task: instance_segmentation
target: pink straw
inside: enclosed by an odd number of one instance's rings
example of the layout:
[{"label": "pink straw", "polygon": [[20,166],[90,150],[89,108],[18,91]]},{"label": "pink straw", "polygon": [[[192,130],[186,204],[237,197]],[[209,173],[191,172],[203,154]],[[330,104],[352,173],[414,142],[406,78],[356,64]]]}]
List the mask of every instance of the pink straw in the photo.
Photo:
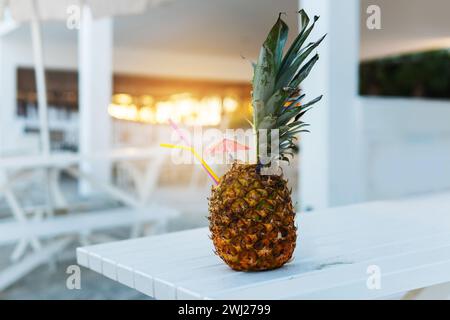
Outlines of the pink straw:
[{"label": "pink straw", "polygon": [[[192,147],[191,142],[190,144],[189,140],[183,133],[172,119],[169,118],[168,121],[170,125],[175,131],[187,146]],[[211,179],[214,181],[217,186],[219,183],[210,173],[206,167],[202,164],[202,166]]]},{"label": "pink straw", "polygon": [[191,146],[191,145],[188,138],[187,138],[172,119],[169,119],[168,121],[171,126],[176,132],[179,136],[186,144],[186,145]]}]

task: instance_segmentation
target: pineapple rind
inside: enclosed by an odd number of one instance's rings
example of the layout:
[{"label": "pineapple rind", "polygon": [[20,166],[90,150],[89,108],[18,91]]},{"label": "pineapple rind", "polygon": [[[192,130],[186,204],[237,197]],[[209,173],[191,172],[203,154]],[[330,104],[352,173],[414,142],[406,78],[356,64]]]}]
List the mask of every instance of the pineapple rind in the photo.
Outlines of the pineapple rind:
[{"label": "pineapple rind", "polygon": [[219,185],[212,188],[212,193],[209,203],[209,216],[211,236],[217,253],[232,269],[240,271],[258,271],[279,268],[291,259],[295,248],[296,238],[296,228],[294,223],[295,213],[291,199],[291,193],[287,185],[287,181],[281,176],[265,176],[258,173],[254,164],[242,164],[234,163],[232,167],[221,179]]}]

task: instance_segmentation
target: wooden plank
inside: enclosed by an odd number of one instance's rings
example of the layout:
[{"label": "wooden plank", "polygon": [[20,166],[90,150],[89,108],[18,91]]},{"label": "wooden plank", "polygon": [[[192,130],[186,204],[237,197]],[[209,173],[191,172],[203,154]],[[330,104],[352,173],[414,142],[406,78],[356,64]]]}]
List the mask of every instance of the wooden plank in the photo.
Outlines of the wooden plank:
[{"label": "wooden plank", "polygon": [[194,246],[187,244],[180,243],[175,249],[169,247],[159,248],[148,248],[144,251],[137,252],[139,256],[129,261],[129,257],[117,257],[108,261],[103,260],[103,274],[107,273],[118,281],[131,286],[133,276],[129,274],[144,270],[150,275],[173,268],[181,268],[182,270],[189,265],[190,261],[208,257],[216,259],[212,253],[212,246],[206,242],[200,245]]},{"label": "wooden plank", "polygon": [[[206,234],[206,230],[202,229],[193,230],[193,231],[163,235],[155,237],[149,237],[105,244],[95,246],[85,247],[88,252],[88,260],[98,260],[92,263],[102,265],[103,256],[109,260],[114,264],[118,264],[121,262],[126,262],[135,263],[141,260],[146,260],[153,253],[163,250],[168,250],[172,246],[183,248],[184,245],[176,246],[177,243],[193,234]],[[135,262],[128,260],[130,258],[135,258]],[[117,250],[114,245],[115,243],[117,246]],[[108,264],[107,260],[104,264]]]},{"label": "wooden plank", "polygon": [[76,250],[77,263],[82,266],[88,268],[89,268],[88,255],[89,254],[87,249],[79,247]]},{"label": "wooden plank", "polygon": [[222,268],[217,268],[217,264],[209,266],[200,266],[195,270],[191,270],[187,273],[168,270],[165,274],[159,275],[154,275],[155,279],[155,298],[174,299],[177,295],[175,290],[187,290],[191,292],[200,292],[206,286],[210,285],[207,290],[213,292],[220,283],[238,288],[240,285],[251,284],[261,281],[270,281],[274,279],[299,275],[313,271],[337,266],[336,267],[356,262],[368,260],[375,256],[388,256],[402,253],[409,250],[414,250],[428,247],[430,243],[450,243],[450,235],[446,234],[434,236],[430,239],[417,239],[401,242],[375,246],[367,248],[354,246],[347,248],[345,246],[339,251],[327,251],[316,254],[312,250],[281,269],[263,273],[256,273],[260,276],[249,275],[233,271],[221,262]]},{"label": "wooden plank", "polygon": [[125,240],[86,246],[82,248],[91,252],[113,253],[118,252],[126,252],[131,251],[142,248],[151,243],[158,242],[163,243],[176,242],[181,239],[189,238],[196,234],[207,234],[207,230],[204,228],[199,228],[195,229],[191,229],[182,231],[165,233],[165,234],[156,235],[149,237],[134,238]]},{"label": "wooden plank", "polygon": [[87,154],[83,154],[70,152],[61,152],[49,155],[17,156],[0,157],[0,169],[20,170],[46,168],[66,168],[72,165],[78,164],[82,161],[95,161],[104,160],[119,161],[150,160],[155,158],[155,153],[159,155],[163,152],[167,152],[158,147],[146,148],[137,148],[129,147],[125,148],[120,148],[111,150],[107,152]]},{"label": "wooden plank", "polygon": [[[150,260],[153,265],[157,261],[167,261],[167,257],[174,256],[176,260],[186,257],[190,255],[198,249],[184,242],[180,245],[174,245],[183,240],[194,236],[197,238],[203,235],[205,239],[208,231],[202,228],[202,229],[191,230],[187,231],[140,239],[135,239],[124,241],[87,247],[83,248],[87,253],[88,264],[90,268],[114,280],[118,281],[131,287],[134,287],[134,278],[132,266],[137,265],[141,262],[145,262]],[[188,249],[184,255],[180,255],[175,252],[171,255],[171,247],[179,249]],[[205,245],[208,242],[200,242],[200,247]]]},{"label": "wooden plank", "polygon": [[79,163],[81,159],[79,154],[67,153],[62,153],[49,156],[43,156],[39,155],[33,156],[24,156],[4,157],[0,159],[0,168],[5,169],[22,170],[54,167],[55,168],[62,167],[66,167],[75,164]]},{"label": "wooden plank", "polygon": [[[407,249],[413,249],[427,244],[432,247],[435,243],[442,243],[446,239],[450,222],[447,215],[435,225],[428,226],[427,223],[415,223],[413,216],[396,215],[403,218],[396,222],[380,213],[376,219],[368,219],[366,215],[354,216],[353,224],[359,225],[361,219],[371,220],[373,224],[358,231],[331,234],[330,236],[313,237],[313,232],[304,238],[300,236],[294,262],[282,269],[259,275],[242,275],[238,273],[234,276],[223,279],[219,272],[217,278],[194,281],[188,279],[182,283],[178,283],[179,289],[196,293],[192,298],[199,297],[198,293],[203,287],[208,289],[204,290],[205,295],[216,290],[226,290],[221,285],[227,288],[257,282],[259,277],[261,282],[274,277],[290,276],[309,272],[322,267],[338,263],[353,263],[376,256],[400,253]],[[325,218],[335,222],[334,228],[344,227],[347,222],[344,213],[341,221],[339,215],[329,215]],[[322,218],[311,216],[307,219],[303,219],[299,229],[311,229],[309,222],[317,223]],[[375,228],[377,219],[379,224],[383,228]],[[389,224],[383,227],[383,221],[389,221]],[[443,233],[435,236],[439,232]]]},{"label": "wooden plank", "polygon": [[72,233],[82,231],[92,231],[113,228],[119,226],[131,225],[136,222],[151,221],[163,218],[170,218],[177,214],[177,212],[168,208],[154,206],[146,209],[145,208],[138,210],[126,208],[122,208],[87,212],[62,216],[58,216],[39,221],[30,221],[25,224],[11,220],[0,223],[0,243],[9,243],[25,237],[35,236],[40,237],[53,237],[58,235]]},{"label": "wooden plank", "polygon": [[[367,215],[354,216],[350,215],[353,220],[353,224],[358,226],[363,225],[359,231],[330,234],[329,238],[325,235],[321,237],[314,237],[314,232],[303,238],[300,236],[298,244],[298,249],[295,253],[296,258],[293,265],[300,264],[298,268],[288,272],[290,275],[299,272],[303,273],[313,269],[321,265],[332,264],[331,258],[338,259],[340,255],[348,253],[343,262],[348,261],[353,262],[356,258],[348,255],[360,251],[373,252],[373,255],[381,254],[391,246],[400,253],[403,249],[402,244],[406,239],[412,241],[413,247],[419,245],[422,237],[426,237],[442,231],[445,235],[450,225],[449,215],[445,215],[444,218],[439,219],[430,224],[426,222],[421,224],[415,222],[413,215],[397,215],[397,219],[393,219],[386,218],[384,213],[378,214],[375,219],[368,219]],[[334,215],[310,216],[306,219],[302,219],[299,230],[314,230],[314,225],[323,226],[320,222],[322,218],[330,220],[335,229],[345,228],[348,221],[344,213],[342,213],[342,220],[340,215]],[[202,280],[192,283],[195,289],[189,287],[190,283],[184,283],[188,290],[196,292],[196,286],[201,286]],[[229,279],[226,279],[226,285],[239,285]],[[215,279],[210,279],[214,286],[218,286],[220,282]],[[251,277],[243,276],[247,281],[252,282],[256,280]],[[367,220],[369,224],[359,223],[363,219]],[[382,249],[377,251],[377,246],[381,246]],[[385,226],[385,221],[389,221],[389,224]],[[391,214],[389,209],[386,214]],[[263,281],[267,276],[262,276]],[[395,245],[400,241],[400,245]],[[210,288],[207,290],[212,290],[215,288]],[[399,220],[398,217],[404,218]],[[433,245],[432,241],[429,245]]]},{"label": "wooden plank", "polygon": [[[165,254],[160,256],[160,258],[154,258],[150,260],[151,266],[151,273],[149,272],[150,275],[155,272],[166,269],[170,265],[178,263],[181,266],[187,263],[188,259],[193,259],[211,256],[211,253],[207,253],[204,255],[197,255],[193,256],[193,252],[196,252],[197,250],[192,251],[188,251],[184,253],[171,254],[170,251]],[[119,282],[123,283],[128,285],[134,281],[129,279],[134,279],[133,273],[135,268],[139,270],[135,263],[118,263],[116,267],[117,269],[117,278]],[[154,261],[158,261],[157,263]],[[125,281],[126,283],[122,282]]]},{"label": "wooden plank", "polygon": [[207,279],[216,277],[219,274],[235,272],[228,268],[220,258],[216,256],[205,257],[202,261],[192,261],[182,268],[179,267],[175,269],[168,268],[163,272],[159,273],[155,272],[152,278],[153,282],[153,292],[152,296],[158,299],[177,299],[177,288],[180,282],[188,278],[193,279]]},{"label": "wooden plank", "polygon": [[[219,299],[269,299],[273,298],[280,299],[287,298],[310,297],[319,296],[325,298],[350,298],[355,299],[376,298],[429,285],[450,281],[450,274],[446,266],[450,266],[450,245],[439,248],[421,250],[410,253],[381,258],[377,258],[363,262],[316,272],[311,272],[307,276],[286,278],[246,287],[242,287],[225,292],[208,294],[208,298]],[[381,290],[369,290],[366,285],[367,277],[367,268],[370,264],[379,266],[382,273]],[[432,271],[434,275],[428,273]]]},{"label": "wooden plank", "polygon": [[[324,269],[346,266],[363,261],[369,261],[374,257],[382,257],[399,255],[409,250],[413,252],[418,249],[422,249],[444,244],[450,244],[450,237],[446,231],[445,233],[423,237],[415,237],[405,241],[391,242],[368,247],[364,245],[361,246],[359,241],[354,241],[339,247],[333,247],[332,250],[323,250],[315,251],[313,247],[302,254],[300,250],[296,252],[297,258],[291,263],[280,269],[263,273],[252,273],[248,274],[235,272],[226,274],[224,273],[217,273],[216,277],[201,279],[197,279],[189,278],[177,284],[181,296],[191,293],[195,294],[190,298],[200,298],[205,296],[209,293],[231,289],[239,289],[248,285],[252,285],[259,282],[263,282],[303,275],[307,275],[311,272]],[[306,243],[302,247],[311,245]]]}]

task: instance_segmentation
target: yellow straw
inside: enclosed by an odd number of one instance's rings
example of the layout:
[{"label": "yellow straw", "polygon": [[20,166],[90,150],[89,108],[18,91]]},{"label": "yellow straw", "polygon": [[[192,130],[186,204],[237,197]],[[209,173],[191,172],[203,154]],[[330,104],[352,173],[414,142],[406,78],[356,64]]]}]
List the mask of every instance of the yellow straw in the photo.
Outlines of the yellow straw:
[{"label": "yellow straw", "polygon": [[178,145],[169,144],[161,143],[160,146],[162,147],[175,149],[181,149],[190,151],[201,163],[203,166],[215,181],[217,184],[219,180],[219,178],[218,177],[210,167],[204,160],[195,150],[193,147]]}]

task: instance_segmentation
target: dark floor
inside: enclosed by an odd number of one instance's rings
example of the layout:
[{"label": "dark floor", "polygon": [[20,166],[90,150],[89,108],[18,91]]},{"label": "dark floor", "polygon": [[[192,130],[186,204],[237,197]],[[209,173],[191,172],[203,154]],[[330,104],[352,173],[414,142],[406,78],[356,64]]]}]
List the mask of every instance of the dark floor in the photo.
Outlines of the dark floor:
[{"label": "dark floor", "polygon": [[76,264],[75,260],[64,262],[58,262],[55,269],[48,265],[41,266],[11,287],[4,292],[0,293],[0,300],[31,299],[47,299],[58,300],[63,299],[67,300],[76,299],[86,299],[90,300],[99,299],[112,299],[116,300],[129,299],[150,299],[135,290],[120,284],[85,268],[81,268],[81,288],[71,290],[66,287],[66,282],[68,275],[66,272],[67,266]]},{"label": "dark floor", "polygon": [[[111,280],[97,273],[82,267],[81,268],[81,289],[75,289],[71,290],[67,288],[66,282],[69,275],[66,272],[68,266],[72,265],[76,265],[75,254],[76,244],[71,247],[67,249],[53,266],[46,264],[39,267],[17,282],[2,292],[0,292],[0,300],[25,299],[62,299],[66,300],[73,299],[112,299],[116,300],[127,299],[149,299],[151,298],[141,294],[135,290]],[[173,231],[194,228],[206,225],[207,221],[204,214],[183,213],[181,217],[169,222],[168,231]],[[0,270],[4,267],[13,247],[2,247],[0,251]],[[125,230],[117,230],[114,236],[128,234]]]}]

